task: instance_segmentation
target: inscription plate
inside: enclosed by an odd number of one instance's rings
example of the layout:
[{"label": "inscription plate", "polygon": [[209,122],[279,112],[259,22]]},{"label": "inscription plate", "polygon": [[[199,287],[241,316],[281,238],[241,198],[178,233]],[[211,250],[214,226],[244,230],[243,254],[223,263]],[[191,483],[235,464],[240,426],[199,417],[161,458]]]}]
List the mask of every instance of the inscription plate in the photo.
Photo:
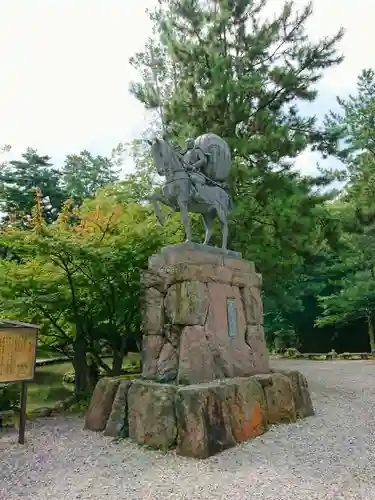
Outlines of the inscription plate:
[{"label": "inscription plate", "polygon": [[228,329],[228,335],[231,337],[236,337],[237,333],[237,319],[236,300],[233,298],[228,298],[227,301],[227,307]]}]

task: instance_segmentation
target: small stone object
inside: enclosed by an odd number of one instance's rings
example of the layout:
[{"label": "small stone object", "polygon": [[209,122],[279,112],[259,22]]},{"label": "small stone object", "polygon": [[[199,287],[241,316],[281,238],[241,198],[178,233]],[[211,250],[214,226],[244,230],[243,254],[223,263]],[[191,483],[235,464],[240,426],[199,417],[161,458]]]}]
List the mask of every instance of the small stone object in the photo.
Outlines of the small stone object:
[{"label": "small stone object", "polygon": [[233,394],[231,394],[228,400],[230,411],[230,416],[232,431],[237,442],[245,441],[260,435],[264,433],[268,428],[266,403],[264,391],[258,381],[254,377],[234,379],[226,382],[229,386],[233,388]]},{"label": "small stone object", "polygon": [[129,388],[131,384],[131,380],[121,380],[118,386],[115,398],[114,399],[111,411],[105,428],[104,435],[114,437],[128,437],[129,433],[128,424],[128,406],[127,397]]},{"label": "small stone object", "polygon": [[331,359],[337,359],[338,355],[336,351],[333,348],[328,354]]},{"label": "small stone object", "polygon": [[65,410],[65,406],[63,401],[57,401],[59,402],[55,403],[52,409],[52,412],[55,413],[63,413]]},{"label": "small stone object", "polygon": [[95,431],[102,431],[106,428],[107,421],[112,410],[113,403],[120,381],[119,379],[114,378],[104,377],[97,382],[86,416],[84,428]]},{"label": "small stone object", "polygon": [[204,325],[206,320],[209,304],[209,298],[207,284],[199,281],[178,281],[169,287],[166,296],[165,307],[168,324],[185,325]]},{"label": "small stone object", "polygon": [[176,387],[172,385],[160,384],[144,381],[134,381],[128,391],[128,410],[129,436],[139,444],[165,450],[171,449],[175,446],[177,435],[177,427],[174,406],[174,402]]},{"label": "small stone object", "polygon": [[244,441],[262,434],[267,430],[267,417],[265,399],[262,387],[254,377],[213,382],[208,384],[197,384],[178,389],[176,397],[176,409],[178,430],[177,453],[181,455],[197,458],[206,458],[221,451],[234,446],[238,442]]},{"label": "small stone object", "polygon": [[163,326],[164,320],[163,314],[164,308],[164,297],[162,293],[152,286],[146,289],[145,297],[144,320],[144,329],[150,332],[157,334],[161,332]]},{"label": "small stone object", "polygon": [[184,456],[188,456],[198,458],[205,458],[231,447],[235,445],[236,441],[231,428],[230,412],[230,408],[227,401],[227,396],[231,391],[226,384],[217,384],[197,385],[188,386],[179,390],[177,394],[176,409],[179,430],[178,434],[177,453]]},{"label": "small stone object", "polygon": [[31,415],[37,418],[42,418],[49,417],[52,413],[52,408],[46,407],[40,407],[42,408],[38,408],[32,411]]},{"label": "small stone object", "polygon": [[263,387],[266,401],[268,423],[273,424],[296,421],[296,404],[293,391],[292,384],[288,376],[282,373],[273,373],[267,376],[254,376]]},{"label": "small stone object", "polygon": [[297,371],[288,370],[290,371],[283,371],[282,373],[288,377],[291,383],[292,387],[295,404],[296,414],[297,418],[304,418],[309,417],[314,415],[314,411],[306,377],[301,373]]}]

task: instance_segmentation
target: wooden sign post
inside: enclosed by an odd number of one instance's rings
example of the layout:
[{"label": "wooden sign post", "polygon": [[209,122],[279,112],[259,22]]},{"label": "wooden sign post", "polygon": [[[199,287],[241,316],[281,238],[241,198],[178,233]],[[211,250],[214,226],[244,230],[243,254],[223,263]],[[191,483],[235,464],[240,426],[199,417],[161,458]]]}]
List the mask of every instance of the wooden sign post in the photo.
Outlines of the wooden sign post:
[{"label": "wooden sign post", "polygon": [[19,443],[24,445],[25,439],[26,412],[27,400],[27,382],[34,380],[37,342],[37,337],[39,326],[30,324],[0,319],[0,383],[12,383],[21,382],[20,414],[19,427]]}]

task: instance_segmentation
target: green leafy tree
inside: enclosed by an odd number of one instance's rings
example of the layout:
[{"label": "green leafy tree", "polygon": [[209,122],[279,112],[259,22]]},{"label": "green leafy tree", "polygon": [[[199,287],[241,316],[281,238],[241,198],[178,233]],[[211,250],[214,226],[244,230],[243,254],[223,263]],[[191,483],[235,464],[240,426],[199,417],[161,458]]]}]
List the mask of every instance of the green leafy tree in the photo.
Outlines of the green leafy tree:
[{"label": "green leafy tree", "polygon": [[371,270],[350,273],[338,282],[338,288],[334,294],[320,297],[320,302],[322,309],[322,314],[317,320],[317,326],[333,325],[336,326],[358,322],[367,322],[369,342],[372,353],[375,351],[374,324],[375,316],[375,278]]},{"label": "green leafy tree", "polygon": [[[325,267],[329,273],[325,288],[325,293],[319,292],[319,301],[321,309],[321,313],[316,322],[319,327],[332,326],[337,329],[347,324],[358,325],[366,323],[371,351],[375,350],[374,332],[375,310],[375,284],[374,263],[375,239],[365,232],[358,230],[342,233],[343,246],[341,250],[330,263],[325,261]],[[352,219],[356,223],[355,208],[351,207]]]},{"label": "green leafy tree", "polygon": [[74,154],[67,156],[62,169],[62,177],[65,190],[75,203],[80,205],[85,198],[93,198],[98,190],[103,187],[118,180],[118,176],[117,163],[110,158],[98,155],[94,156],[89,151],[85,150],[78,155]]},{"label": "green leafy tree", "polygon": [[62,187],[61,180],[61,175],[59,171],[53,167],[48,156],[40,156],[33,148],[28,148],[26,152],[22,156],[22,160],[15,160],[5,163],[0,166],[0,209],[4,214],[3,223],[11,223],[27,225],[34,205],[35,196],[35,192],[38,188],[42,194],[43,216],[45,220],[49,223],[53,221],[57,218],[59,211],[66,198],[66,193]]},{"label": "green leafy tree", "polygon": [[[97,203],[94,211],[84,206],[76,214],[80,220],[79,224],[71,225],[69,202],[65,205],[56,224],[46,225],[41,216],[41,207],[37,205],[34,211],[32,230],[8,230],[2,234],[1,243],[14,249],[21,258],[19,265],[7,259],[0,261],[1,308],[7,317],[17,317],[43,324],[42,341],[53,349],[66,355],[72,360],[76,377],[76,393],[82,393],[91,390],[100,366],[109,374],[119,374],[123,358],[129,346],[129,339],[141,337],[141,314],[140,303],[142,292],[140,284],[140,273],[147,265],[148,256],[156,252],[166,241],[166,236],[148,215],[148,209],[138,205],[129,205],[125,211],[107,200],[107,204],[101,208]],[[110,368],[100,356],[104,346],[113,353],[113,362]]]}]

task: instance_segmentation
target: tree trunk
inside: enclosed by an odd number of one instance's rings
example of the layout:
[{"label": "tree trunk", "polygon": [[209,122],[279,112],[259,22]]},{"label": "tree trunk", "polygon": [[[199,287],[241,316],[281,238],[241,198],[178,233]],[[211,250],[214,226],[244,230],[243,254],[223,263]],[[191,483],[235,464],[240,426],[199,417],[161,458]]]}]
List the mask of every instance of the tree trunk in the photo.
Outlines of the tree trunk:
[{"label": "tree trunk", "polygon": [[88,389],[91,393],[95,388],[100,376],[100,370],[98,365],[94,357],[90,356],[89,355],[88,370],[87,368],[88,385]]},{"label": "tree trunk", "polygon": [[374,353],[375,351],[375,345],[374,328],[371,316],[370,315],[367,317],[368,325],[368,333],[371,351],[371,353]]},{"label": "tree trunk", "polygon": [[140,371],[142,374],[143,368],[143,363],[142,346],[142,336],[140,335],[138,336],[136,336],[136,343],[138,351],[138,352],[141,356],[140,357]]},{"label": "tree trunk", "polygon": [[75,392],[78,397],[88,393],[88,368],[86,356],[86,343],[82,333],[76,332],[76,339],[74,343],[74,352],[73,365],[75,373]]},{"label": "tree trunk", "polygon": [[126,349],[126,345],[127,343],[125,337],[121,337],[121,344],[119,349],[114,348],[113,351],[112,372],[112,376],[117,376],[121,374],[122,367],[124,356],[127,354]]}]

